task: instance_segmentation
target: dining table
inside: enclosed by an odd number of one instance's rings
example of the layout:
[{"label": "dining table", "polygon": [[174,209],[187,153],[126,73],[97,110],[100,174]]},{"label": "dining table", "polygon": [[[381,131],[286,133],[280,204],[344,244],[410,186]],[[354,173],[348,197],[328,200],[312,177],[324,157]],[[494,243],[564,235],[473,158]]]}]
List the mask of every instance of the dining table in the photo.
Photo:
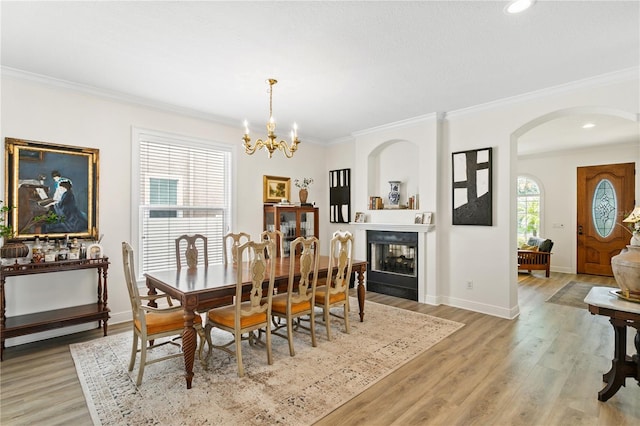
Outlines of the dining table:
[{"label": "dining table", "polygon": [[[172,269],[149,272],[144,274],[149,295],[155,295],[160,291],[181,302],[184,312],[184,329],[182,337],[182,348],[184,357],[185,373],[187,389],[191,388],[194,375],[193,368],[197,343],[197,334],[193,326],[194,316],[209,309],[231,304],[236,293],[237,267],[248,269],[248,261],[237,264],[230,263],[226,265],[220,264],[190,268]],[[290,257],[276,257],[268,260],[271,266],[275,268],[275,275],[274,288],[278,291],[287,291],[289,277]],[[357,283],[356,288],[359,310],[360,322],[364,320],[365,289],[364,280],[367,262],[360,260],[352,260],[352,274],[356,277]],[[320,256],[318,268],[318,278],[327,278],[330,256]],[[251,287],[250,280],[245,281],[247,295]],[[155,306],[155,302],[151,301],[149,306]],[[263,285],[268,288],[268,279]]]}]

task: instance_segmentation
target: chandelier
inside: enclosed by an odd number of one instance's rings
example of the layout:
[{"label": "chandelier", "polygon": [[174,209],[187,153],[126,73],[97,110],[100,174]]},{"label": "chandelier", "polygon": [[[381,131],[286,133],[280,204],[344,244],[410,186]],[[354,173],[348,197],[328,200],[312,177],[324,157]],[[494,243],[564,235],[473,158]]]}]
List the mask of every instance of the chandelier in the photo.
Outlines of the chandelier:
[{"label": "chandelier", "polygon": [[274,79],[268,79],[269,89],[269,119],[266,126],[267,130],[267,140],[258,139],[253,145],[250,142],[248,124],[246,120],[244,122],[245,132],[243,137],[245,152],[250,155],[254,154],[258,150],[264,147],[268,152],[268,157],[271,158],[274,151],[277,149],[281,150],[287,158],[291,158],[297,149],[297,147],[300,142],[297,135],[297,125],[294,123],[291,133],[291,138],[292,142],[290,147],[284,140],[277,142],[276,143],[277,135],[275,134],[276,124],[272,114],[272,99],[273,87],[278,81]]}]

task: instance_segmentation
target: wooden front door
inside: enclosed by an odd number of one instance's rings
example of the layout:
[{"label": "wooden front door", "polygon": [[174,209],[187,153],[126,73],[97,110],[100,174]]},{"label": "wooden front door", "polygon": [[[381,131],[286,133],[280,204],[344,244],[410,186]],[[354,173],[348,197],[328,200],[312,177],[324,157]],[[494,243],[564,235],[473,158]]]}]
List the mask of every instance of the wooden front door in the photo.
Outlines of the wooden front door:
[{"label": "wooden front door", "polygon": [[577,273],[599,275],[612,276],[611,257],[617,255],[629,242],[631,236],[623,227],[617,225],[625,218],[624,214],[630,212],[634,207],[635,180],[634,176],[635,170],[634,163],[617,164],[585,167],[577,167]]}]

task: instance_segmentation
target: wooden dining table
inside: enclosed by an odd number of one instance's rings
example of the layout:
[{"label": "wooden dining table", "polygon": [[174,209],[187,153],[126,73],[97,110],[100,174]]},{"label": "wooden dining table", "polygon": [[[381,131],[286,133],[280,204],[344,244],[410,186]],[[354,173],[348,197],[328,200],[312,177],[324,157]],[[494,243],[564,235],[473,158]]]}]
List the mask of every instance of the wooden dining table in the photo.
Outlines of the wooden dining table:
[{"label": "wooden dining table", "polygon": [[[182,337],[182,341],[187,389],[191,388],[194,374],[193,367],[197,342],[197,335],[193,325],[193,321],[198,312],[202,312],[212,308],[231,304],[236,292],[237,266],[230,264],[226,265],[211,265],[207,267],[187,268],[159,271],[144,274],[149,295],[157,294],[158,290],[180,301],[184,311],[184,331]],[[364,279],[367,261],[353,260],[352,265],[352,272],[357,278],[357,293],[360,321],[364,321],[364,310],[365,296]],[[278,257],[269,260],[275,269],[275,282],[274,287],[281,291],[287,291],[289,275],[290,257]],[[319,279],[327,276],[329,265],[329,256],[320,256],[318,272]],[[251,285],[247,279],[246,286],[248,292]],[[243,262],[240,266],[247,269],[247,263]],[[265,282],[265,289],[269,283]]]}]

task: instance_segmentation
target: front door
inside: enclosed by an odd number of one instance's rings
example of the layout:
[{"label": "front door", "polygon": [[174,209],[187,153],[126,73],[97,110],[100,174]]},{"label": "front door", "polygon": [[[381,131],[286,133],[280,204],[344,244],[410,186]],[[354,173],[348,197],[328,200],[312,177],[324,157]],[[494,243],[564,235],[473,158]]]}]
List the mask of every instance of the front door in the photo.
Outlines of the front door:
[{"label": "front door", "polygon": [[611,257],[616,256],[629,242],[631,235],[620,223],[625,216],[633,210],[635,203],[634,196],[635,190],[634,163],[619,164],[584,167],[577,167],[577,273],[598,275],[613,276],[611,266]]}]

